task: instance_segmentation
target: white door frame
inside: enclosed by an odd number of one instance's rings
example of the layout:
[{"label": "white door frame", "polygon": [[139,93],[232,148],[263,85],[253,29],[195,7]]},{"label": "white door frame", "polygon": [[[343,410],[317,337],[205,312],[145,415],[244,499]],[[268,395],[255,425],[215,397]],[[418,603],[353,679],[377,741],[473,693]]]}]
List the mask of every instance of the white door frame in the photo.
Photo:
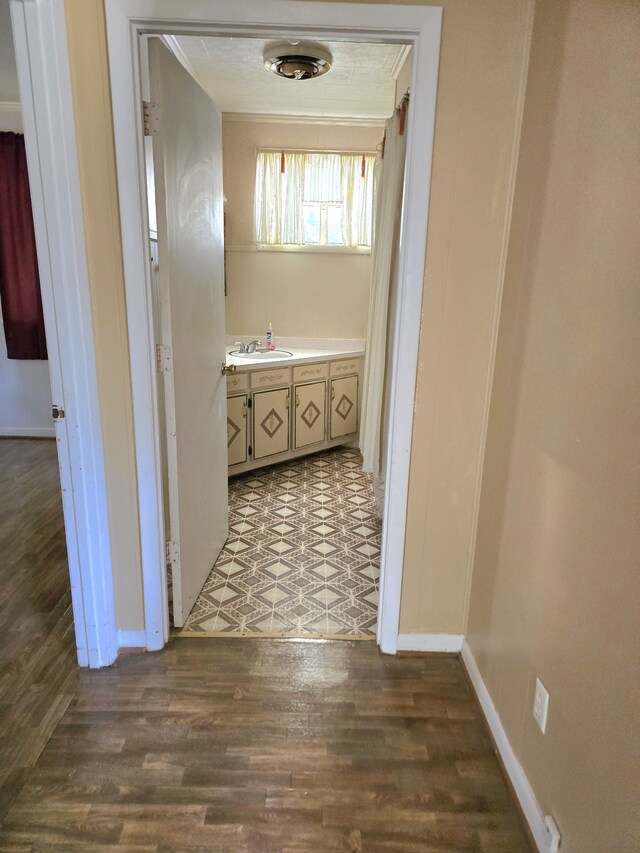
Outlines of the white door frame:
[{"label": "white door frame", "polygon": [[[390,449],[385,476],[387,489],[382,550],[378,642],[383,652],[397,652],[413,411],[423,285],[442,9],[438,7],[252,0],[233,3],[224,0],[106,0],[130,346],[143,572],[146,648],[161,649],[168,637],[168,623],[159,425],[157,417],[155,361],[141,117],[139,99],[138,32],[204,32],[278,38],[303,31],[309,38],[404,42],[414,45],[412,104],[409,114],[406,177],[399,273],[400,308],[394,331],[394,374],[391,379]],[[104,458],[89,283],[63,0],[11,0],[11,6],[49,356],[53,401],[67,412],[56,426],[73,607],[79,664],[97,667],[113,662],[117,649]]]},{"label": "white door frame", "polygon": [[53,402],[65,411],[65,417],[55,422],[78,662],[80,666],[102,667],[114,662],[117,652],[104,462],[92,318],[66,34],[64,0],[37,2],[10,0],[40,278]]},{"label": "white door frame", "polygon": [[223,0],[106,0],[106,10],[123,242],[140,507],[145,610],[147,624],[161,625],[164,637],[168,630],[162,489],[159,433],[157,419],[153,324],[141,105],[139,33],[189,33],[283,38],[289,33],[315,39],[411,43],[414,49],[411,108],[409,112],[406,171],[399,267],[399,309],[393,340],[395,369],[391,378],[390,449],[385,475],[386,493],[381,560],[380,598],[377,640],[383,652],[397,652],[412,429],[423,286],[442,11],[440,7],[369,4],[248,0],[233,3]]}]

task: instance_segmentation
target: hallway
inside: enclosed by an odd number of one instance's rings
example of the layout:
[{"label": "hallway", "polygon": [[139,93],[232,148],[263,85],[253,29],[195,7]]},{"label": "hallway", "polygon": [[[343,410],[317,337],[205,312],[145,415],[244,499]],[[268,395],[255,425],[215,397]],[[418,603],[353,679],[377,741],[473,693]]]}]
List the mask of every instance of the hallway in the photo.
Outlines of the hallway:
[{"label": "hallway", "polygon": [[80,672],[78,690],[0,830],[0,847],[13,850],[125,850],[131,853],[171,853],[231,851],[235,853],[331,853],[335,851],[417,851],[529,851],[528,841],[457,658],[436,656],[385,657],[370,643],[347,641],[306,641],[217,639],[176,639],[160,654],[123,655],[110,670]]},{"label": "hallway", "polygon": [[0,613],[0,849],[15,851],[122,851],[135,852],[330,853],[334,851],[529,851],[519,815],[504,781],[460,663],[454,656],[385,656],[367,642],[258,639],[174,639],[162,653],[121,655],[112,668],[96,671],[76,669],[55,445],[52,441],[4,440],[0,442],[0,543],[2,547]]}]

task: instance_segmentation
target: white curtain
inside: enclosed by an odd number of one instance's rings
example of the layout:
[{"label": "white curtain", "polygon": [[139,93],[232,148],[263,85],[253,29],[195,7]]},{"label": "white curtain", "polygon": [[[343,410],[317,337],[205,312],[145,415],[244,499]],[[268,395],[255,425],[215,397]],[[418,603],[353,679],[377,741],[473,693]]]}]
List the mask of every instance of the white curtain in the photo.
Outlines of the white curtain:
[{"label": "white curtain", "polygon": [[399,241],[406,147],[406,135],[400,135],[401,111],[397,109],[386,124],[385,134],[384,157],[377,160],[376,168],[375,207],[369,316],[363,392],[363,408],[360,441],[364,470],[378,477],[381,469],[381,444],[384,415],[385,373],[387,362],[388,321],[390,296],[395,284],[396,268],[396,249]]},{"label": "white curtain", "polygon": [[304,245],[304,221],[303,202],[342,204],[342,239],[345,246],[370,246],[373,214],[373,172],[375,160],[374,155],[364,155],[364,177],[362,173],[363,154],[271,152],[260,151],[257,156],[255,198],[255,225],[256,243],[266,245]]},{"label": "white curtain", "polygon": [[257,159],[255,197],[255,222],[257,243],[269,245],[304,245],[303,199],[305,176],[305,154],[287,153],[285,157],[285,170],[281,169],[281,152],[260,152]]},{"label": "white curtain", "polygon": [[363,156],[343,155],[341,159],[341,174],[342,196],[344,204],[344,211],[342,221],[342,236],[344,244],[351,247],[371,245],[372,239],[373,203],[375,157],[371,155],[364,155],[364,177],[363,173]]}]

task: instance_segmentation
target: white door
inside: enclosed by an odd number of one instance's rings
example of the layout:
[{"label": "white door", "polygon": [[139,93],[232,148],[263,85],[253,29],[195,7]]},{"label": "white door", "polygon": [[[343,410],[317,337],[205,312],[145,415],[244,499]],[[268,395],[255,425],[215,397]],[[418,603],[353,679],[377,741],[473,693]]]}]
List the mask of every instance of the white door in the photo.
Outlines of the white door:
[{"label": "white door", "polygon": [[158,106],[159,120],[153,146],[158,236],[158,263],[162,342],[171,352],[171,369],[163,374],[167,443],[168,537],[172,543],[173,622],[182,627],[226,539],[228,530],[226,419],[226,381],[220,370],[225,358],[223,210],[221,114],[213,102],[158,39],[150,39],[149,52],[151,101]]}]

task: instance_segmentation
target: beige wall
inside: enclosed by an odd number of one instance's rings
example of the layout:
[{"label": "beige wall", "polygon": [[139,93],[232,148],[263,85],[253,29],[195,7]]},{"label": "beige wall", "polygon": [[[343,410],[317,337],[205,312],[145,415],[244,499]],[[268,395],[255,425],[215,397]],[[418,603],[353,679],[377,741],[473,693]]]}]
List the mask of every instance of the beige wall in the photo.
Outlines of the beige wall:
[{"label": "beige wall", "polygon": [[136,523],[138,513],[128,341],[117,191],[103,5],[102,0],[65,0],[74,105],[77,117],[76,132],[81,182],[98,372],[99,397],[103,413],[102,420],[111,552],[114,571],[114,590],[117,627],[126,630],[144,629],[139,528]]},{"label": "beige wall", "polygon": [[[545,812],[552,812],[562,832],[562,850],[571,853],[623,853],[640,849],[637,790],[638,722],[638,623],[640,531],[640,333],[640,91],[637,84],[640,4],[594,0],[538,0],[482,486],[481,505],[468,626],[469,643],[513,747]],[[531,714],[536,675],[551,693],[546,735],[536,728]]]},{"label": "beige wall", "polygon": [[382,129],[333,125],[290,124],[225,120],[223,126],[226,244],[227,308],[226,325],[228,334],[264,336],[268,322],[272,322],[276,335],[297,337],[366,338],[370,274],[370,255],[341,253],[256,251],[254,242],[253,211],[256,148],[260,147],[355,151],[374,151],[382,136]]},{"label": "beige wall", "polygon": [[478,492],[478,479],[492,363],[492,341],[503,273],[504,249],[509,222],[513,167],[525,72],[531,8],[530,2],[449,2],[445,0],[424,294],[410,477],[408,517],[400,625],[402,633],[460,633],[464,631]]}]

